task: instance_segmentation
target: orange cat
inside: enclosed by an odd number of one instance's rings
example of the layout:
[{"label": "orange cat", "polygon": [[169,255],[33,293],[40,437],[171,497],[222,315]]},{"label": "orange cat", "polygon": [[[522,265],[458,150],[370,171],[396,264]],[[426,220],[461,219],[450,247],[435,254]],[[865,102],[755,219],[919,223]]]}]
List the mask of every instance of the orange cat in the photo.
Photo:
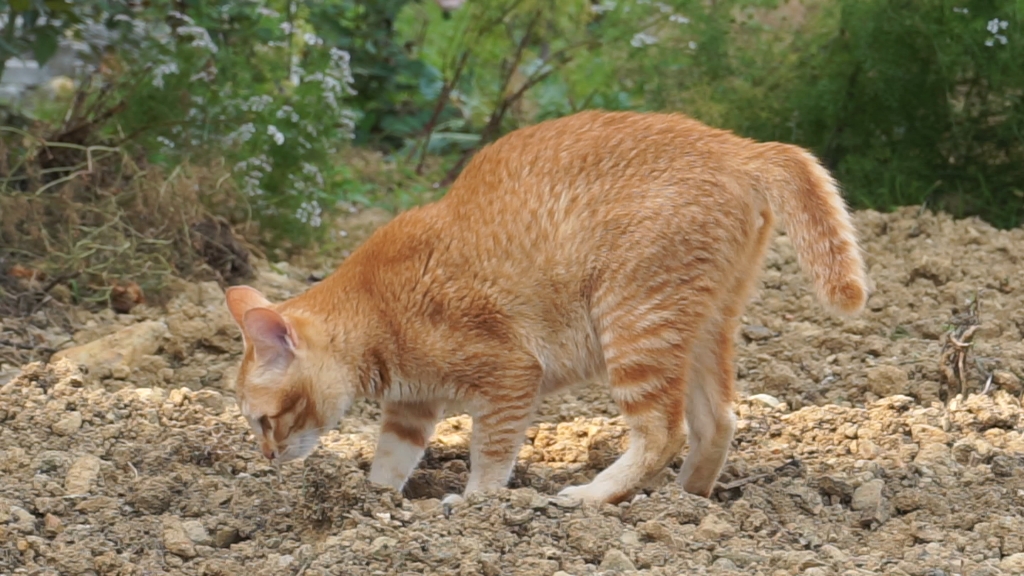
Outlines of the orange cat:
[{"label": "orange cat", "polygon": [[589,484],[564,489],[563,493],[591,501],[617,502],[679,454],[688,436],[689,449],[677,479],[688,492],[709,496],[724,463],[734,431],[733,339],[739,318],[753,287],[778,213],[821,300],[839,313],[857,313],[867,298],[866,275],[849,217],[833,179],[809,152],[787,144],[754,142],[679,115],[589,111],[515,131],[480,151],[441,201],[403,213],[376,232],[330,276],[296,298],[274,305],[248,286],[228,289],[226,302],[244,334],[245,352],[236,384],[242,412],[249,420],[267,458],[286,461],[311,453],[321,433],[335,427],[355,397],[371,397],[383,403],[383,422],[370,480],[399,490],[417,464],[439,418],[446,412],[468,412],[473,420],[467,493],[504,487],[537,405],[545,395],[585,381],[605,381],[632,430],[627,451]]}]

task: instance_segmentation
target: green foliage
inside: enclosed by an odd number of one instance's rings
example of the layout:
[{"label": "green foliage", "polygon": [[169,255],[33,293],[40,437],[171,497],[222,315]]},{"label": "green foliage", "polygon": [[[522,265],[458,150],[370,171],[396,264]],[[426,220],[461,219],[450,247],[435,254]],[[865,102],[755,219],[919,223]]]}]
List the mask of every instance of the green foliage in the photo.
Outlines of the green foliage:
[{"label": "green foliage", "polygon": [[1024,72],[1024,37],[1018,32],[1024,24],[1024,2],[960,1],[844,0],[838,3],[837,23],[807,47],[812,57],[788,77],[771,108],[773,118],[760,117],[751,127],[753,136],[791,140],[815,149],[836,172],[853,204],[881,209],[930,201],[956,214],[979,214],[999,226],[1016,226],[1024,221]]},{"label": "green foliage", "polygon": [[0,17],[4,23],[3,29],[0,33],[0,77],[3,77],[4,67],[7,60],[25,53],[31,53],[34,59],[43,66],[55,53],[58,45],[58,39],[65,29],[75,25],[80,21],[70,0],[10,0],[5,13],[0,11]]},{"label": "green foliage", "polygon": [[[1002,227],[1024,221],[1024,35],[1024,0],[661,0],[470,0],[449,13],[430,0],[248,0],[127,3],[117,0],[74,3],[58,0],[11,1],[0,45],[0,59],[28,53],[45,60],[61,33],[80,37],[83,25],[101,23],[118,33],[111,45],[93,47],[103,66],[63,108],[41,107],[58,140],[84,144],[133,144],[167,168],[198,159],[224,159],[250,212],[273,242],[300,245],[320,237],[328,212],[341,201],[379,204],[398,209],[437,195],[433,182],[449,183],[474,150],[514,128],[588,108],[677,110],[751,137],[798,143],[815,151],[835,171],[853,205],[882,209],[926,201],[957,214],[979,214]],[[373,175],[350,164],[352,144],[385,152]]]}]

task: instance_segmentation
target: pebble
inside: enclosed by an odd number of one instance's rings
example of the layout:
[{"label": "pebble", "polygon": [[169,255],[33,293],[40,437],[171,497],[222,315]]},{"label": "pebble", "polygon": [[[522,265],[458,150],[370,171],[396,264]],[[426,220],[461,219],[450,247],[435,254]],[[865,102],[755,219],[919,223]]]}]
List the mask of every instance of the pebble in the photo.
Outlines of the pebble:
[{"label": "pebble", "polygon": [[168,517],[164,519],[164,527],[162,535],[164,546],[171,553],[184,559],[190,559],[197,555],[193,542],[188,536],[180,519],[176,517]]},{"label": "pebble", "polygon": [[198,544],[205,545],[210,543],[210,537],[206,529],[200,521],[196,520],[187,520],[182,523],[183,530],[188,537],[193,543]]},{"label": "pebble", "polygon": [[601,570],[618,572],[622,573],[636,571],[635,565],[626,554],[619,550],[615,549],[609,549],[604,555],[599,567]]},{"label": "pebble", "polygon": [[752,402],[758,402],[772,408],[777,408],[782,405],[782,401],[775,397],[767,394],[756,394],[749,397],[748,400]]},{"label": "pebble", "polygon": [[72,462],[65,477],[64,488],[69,495],[79,495],[89,493],[99,475],[101,462],[100,459],[92,455],[85,455],[79,457]]},{"label": "pebble", "polygon": [[61,436],[68,436],[73,434],[81,428],[83,423],[83,418],[81,413],[77,411],[72,411],[51,426],[53,432]]},{"label": "pebble", "polygon": [[733,525],[713,514],[707,514],[701,521],[695,533],[696,538],[707,541],[718,541],[735,535],[736,529]]}]

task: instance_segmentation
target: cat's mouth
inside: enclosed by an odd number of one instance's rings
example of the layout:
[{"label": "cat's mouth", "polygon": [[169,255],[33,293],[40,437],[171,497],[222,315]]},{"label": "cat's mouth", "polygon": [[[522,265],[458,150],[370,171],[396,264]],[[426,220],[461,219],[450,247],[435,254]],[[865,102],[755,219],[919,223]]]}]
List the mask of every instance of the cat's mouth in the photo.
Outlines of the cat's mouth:
[{"label": "cat's mouth", "polygon": [[316,448],[319,444],[319,435],[316,430],[311,430],[300,433],[296,436],[293,436],[292,441],[287,444],[279,445],[277,457],[273,459],[275,463],[280,464],[303,459],[310,455]]}]

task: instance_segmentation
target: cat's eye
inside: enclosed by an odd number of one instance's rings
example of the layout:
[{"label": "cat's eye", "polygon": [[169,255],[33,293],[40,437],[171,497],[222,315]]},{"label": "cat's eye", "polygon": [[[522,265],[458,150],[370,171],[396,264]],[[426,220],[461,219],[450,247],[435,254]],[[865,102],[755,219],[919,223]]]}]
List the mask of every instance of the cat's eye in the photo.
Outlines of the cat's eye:
[{"label": "cat's eye", "polygon": [[272,425],[270,419],[265,415],[259,418],[258,422],[263,433],[264,434],[269,434],[272,430]]}]

